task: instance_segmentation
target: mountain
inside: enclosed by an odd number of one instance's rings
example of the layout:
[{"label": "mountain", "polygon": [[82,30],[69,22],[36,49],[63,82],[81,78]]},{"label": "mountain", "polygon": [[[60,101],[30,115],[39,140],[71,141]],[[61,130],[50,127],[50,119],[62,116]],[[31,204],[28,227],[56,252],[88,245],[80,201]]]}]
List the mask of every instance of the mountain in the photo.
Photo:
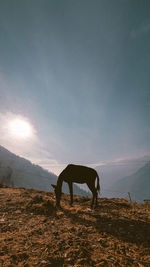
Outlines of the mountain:
[{"label": "mountain", "polygon": [[120,179],[121,181],[123,177],[126,177],[132,175],[132,174],[137,172],[140,168],[142,168],[144,164],[149,162],[150,160],[150,156],[143,156],[145,157],[136,158],[125,160],[120,160],[116,162],[111,162],[106,164],[102,166],[98,166],[95,168],[99,174],[100,178],[101,186],[101,193],[102,197],[128,197],[128,196],[127,192],[125,196],[124,192],[126,191],[119,191],[117,190],[118,186],[117,184],[120,183]]},{"label": "mountain", "polygon": [[131,175],[121,179],[118,184],[118,181],[115,185],[116,190],[118,190],[126,192],[130,192],[131,196],[132,199],[138,201],[142,201],[145,199],[150,199],[150,161],[147,163],[141,168],[136,172]]},{"label": "mountain", "polygon": [[[6,149],[4,147],[0,146],[0,183],[2,183],[8,186],[22,187],[26,188],[30,188],[47,191],[54,191],[50,184],[56,184],[57,180],[57,176],[54,174],[45,170],[41,167],[37,165],[31,163],[30,161],[16,155],[12,153]],[[74,185],[74,194],[81,195],[87,195],[87,193],[76,185]],[[69,192],[67,183],[63,183],[63,190],[61,190],[65,193]]]}]

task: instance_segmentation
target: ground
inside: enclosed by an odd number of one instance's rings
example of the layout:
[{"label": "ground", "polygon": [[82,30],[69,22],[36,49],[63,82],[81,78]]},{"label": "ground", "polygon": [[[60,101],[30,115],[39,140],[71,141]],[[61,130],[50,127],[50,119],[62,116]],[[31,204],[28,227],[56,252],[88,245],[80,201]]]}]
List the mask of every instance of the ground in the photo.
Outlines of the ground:
[{"label": "ground", "polygon": [[53,193],[21,188],[0,188],[0,266],[7,266],[11,267],[16,266],[24,267],[37,266],[41,267],[52,266],[77,266],[94,266],[98,267],[103,266],[140,266],[150,266],[150,207],[128,201],[124,199],[106,199],[102,198],[98,200],[98,208],[90,210],[90,203],[91,199],[87,197],[74,196],[74,207],[69,207],[69,195],[63,195],[61,203],[62,209],[55,209],[55,199]]}]

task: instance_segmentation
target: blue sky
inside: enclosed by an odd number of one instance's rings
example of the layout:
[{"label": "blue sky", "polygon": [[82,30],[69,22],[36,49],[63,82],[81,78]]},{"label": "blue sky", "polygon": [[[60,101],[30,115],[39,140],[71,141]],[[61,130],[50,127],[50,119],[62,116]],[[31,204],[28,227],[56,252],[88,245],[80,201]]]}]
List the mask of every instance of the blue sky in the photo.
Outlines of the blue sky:
[{"label": "blue sky", "polygon": [[[40,0],[12,0],[0,2],[0,126],[0,143],[11,151],[28,158],[37,163],[57,173],[61,167],[71,162],[88,165],[100,162],[141,156],[150,154],[150,77],[149,73],[150,67],[150,0],[66,0],[62,1]],[[34,139],[18,141],[15,137],[10,138],[9,131],[5,126],[6,121],[19,116],[28,120],[34,129]]]}]

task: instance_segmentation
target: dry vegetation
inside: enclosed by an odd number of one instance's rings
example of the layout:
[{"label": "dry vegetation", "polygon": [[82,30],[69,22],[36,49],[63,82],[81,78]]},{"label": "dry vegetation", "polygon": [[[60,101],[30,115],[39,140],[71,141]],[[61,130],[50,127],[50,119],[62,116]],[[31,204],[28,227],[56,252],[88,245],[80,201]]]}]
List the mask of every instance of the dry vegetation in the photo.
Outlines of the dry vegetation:
[{"label": "dry vegetation", "polygon": [[75,196],[74,207],[70,208],[68,195],[63,195],[62,200],[62,210],[55,210],[55,201],[53,193],[32,190],[11,188],[0,188],[0,266],[19,266],[23,267],[34,266],[77,266],[135,266],[150,266],[150,209],[143,205],[139,205],[135,203],[131,203],[124,199],[99,199],[99,205],[96,209],[91,211],[89,207],[91,199],[83,197]]}]

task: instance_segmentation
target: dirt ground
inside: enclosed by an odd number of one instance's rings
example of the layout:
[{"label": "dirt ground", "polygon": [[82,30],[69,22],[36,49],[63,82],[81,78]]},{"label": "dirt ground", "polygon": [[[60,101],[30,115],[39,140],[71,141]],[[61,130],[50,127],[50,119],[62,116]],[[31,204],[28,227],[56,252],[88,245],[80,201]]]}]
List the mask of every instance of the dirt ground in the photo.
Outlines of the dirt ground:
[{"label": "dirt ground", "polygon": [[55,199],[53,193],[34,190],[30,189],[4,188],[0,188],[0,266],[18,266],[22,267],[37,266],[41,267],[52,266],[72,266],[76,267],[81,266],[121,266],[140,267],[145,266],[150,267],[150,208],[146,206],[130,202],[124,199],[99,199],[97,208],[93,210],[90,209],[90,203],[91,199],[87,197],[74,196],[74,207],[69,207],[69,195],[63,195],[61,203],[62,209],[59,210],[55,208]]}]

